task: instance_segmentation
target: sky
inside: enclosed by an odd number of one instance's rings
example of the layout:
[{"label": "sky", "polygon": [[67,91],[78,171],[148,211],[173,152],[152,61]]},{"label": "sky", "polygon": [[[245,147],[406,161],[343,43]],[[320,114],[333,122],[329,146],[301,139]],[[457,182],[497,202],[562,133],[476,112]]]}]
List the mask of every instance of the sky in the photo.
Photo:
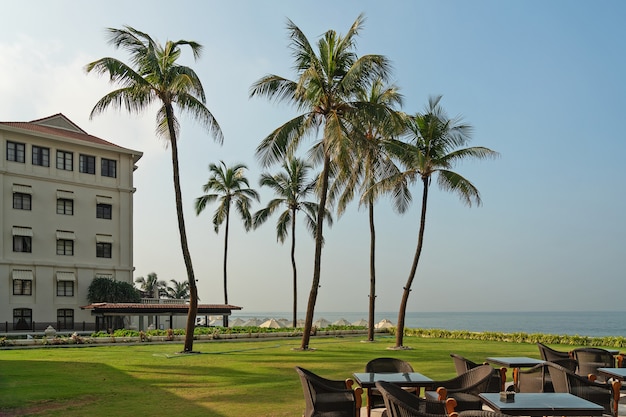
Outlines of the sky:
[{"label": "sky", "polygon": [[[89,114],[97,100],[114,88],[105,77],[84,73],[85,64],[108,55],[128,62],[128,54],[109,45],[104,28],[128,25],[147,33],[160,42],[185,39],[203,44],[203,56],[195,62],[189,49],[183,49],[180,63],[195,68],[204,86],[207,104],[225,135],[221,147],[193,118],[181,115],[180,154],[182,193],[189,244],[201,303],[223,303],[223,228],[216,235],[211,221],[216,204],[197,217],[193,206],[209,176],[209,163],[245,164],[250,185],[262,195],[257,210],[275,196],[257,183],[262,172],[277,173],[280,167],[262,168],[254,151],[264,137],[298,113],[287,104],[249,97],[249,87],[267,73],[295,79],[286,24],[291,19],[314,44],[327,29],[344,34],[361,12],[367,21],[357,40],[357,54],[383,54],[393,63],[392,81],[399,86],[404,97],[403,111],[413,114],[424,110],[430,96],[443,95],[442,105],[450,117],[459,116],[475,129],[469,146],[485,146],[501,154],[497,160],[465,161],[453,169],[476,184],[484,204],[469,209],[454,195],[431,186],[423,251],[407,309],[414,312],[624,310],[623,295],[626,288],[626,163],[626,142],[622,123],[626,106],[625,2],[619,1],[540,0],[404,1],[351,0],[306,2],[291,0],[128,1],[37,0],[3,3],[4,20],[0,28],[0,121],[28,121],[62,113],[90,134],[144,153],[135,172],[134,252],[135,278],[155,272],[161,280],[186,280],[177,227],[169,148],[155,136],[155,107],[135,116],[113,108],[90,120]],[[276,242],[275,216],[257,230],[245,232],[242,222],[233,217],[228,252],[228,303],[243,307],[243,312],[289,312],[292,308],[292,281],[289,245]],[[366,211],[354,202],[325,234],[320,285],[316,306],[318,312],[367,312],[369,291],[369,231]],[[422,191],[418,183],[412,189],[414,203],[404,215],[396,214],[385,197],[376,204],[377,250],[377,312],[397,312],[416,247]],[[311,287],[314,245],[302,222],[297,222],[298,310],[305,311]],[[304,143],[300,155],[304,157],[311,141]]]}]

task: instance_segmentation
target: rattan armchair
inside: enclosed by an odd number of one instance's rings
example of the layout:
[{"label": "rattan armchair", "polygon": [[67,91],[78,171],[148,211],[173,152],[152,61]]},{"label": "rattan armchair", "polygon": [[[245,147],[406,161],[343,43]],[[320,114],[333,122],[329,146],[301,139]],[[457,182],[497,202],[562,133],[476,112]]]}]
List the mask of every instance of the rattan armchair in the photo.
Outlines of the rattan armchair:
[{"label": "rattan armchair", "polygon": [[569,352],[559,351],[549,347],[537,341],[537,345],[542,359],[546,361],[554,362],[556,360],[568,359],[572,357]]},{"label": "rattan armchair", "polygon": [[478,410],[473,410],[458,412],[453,410],[456,404],[454,399],[448,399],[447,404],[447,408],[443,414],[436,414],[428,413],[426,409],[426,405],[428,401],[412,394],[395,385],[385,382],[377,382],[376,385],[378,391],[382,394],[386,408],[386,417],[509,417],[506,415],[490,411]]},{"label": "rattan armchair", "polygon": [[300,367],[295,367],[300,379],[302,385],[305,401],[305,408],[304,417],[359,417],[360,413],[362,393],[363,392],[361,387],[352,388],[355,381],[349,379],[342,381],[327,379],[317,375],[310,371]]},{"label": "rattan armchair", "polygon": [[[500,368],[494,368],[492,377],[490,380],[485,392],[499,392],[504,390],[506,379],[506,368],[502,367]],[[453,353],[450,354],[453,360],[457,374],[457,375],[461,375],[466,372],[481,365],[470,360],[460,355]]]},{"label": "rattan armchair", "polygon": [[[414,370],[409,362],[396,358],[383,357],[370,360],[365,367],[365,372],[383,373],[414,372]],[[384,407],[384,401],[381,393],[375,388],[369,388],[367,391],[367,416],[371,416],[371,408]],[[402,389],[415,395],[417,392],[417,388],[411,387],[407,387]]]},{"label": "rattan armchair", "polygon": [[572,394],[597,404],[603,406],[605,413],[614,417],[618,417],[618,406],[620,395],[621,384],[619,381],[605,382],[597,382],[572,372],[561,366],[550,362],[546,362],[555,392],[563,392]]},{"label": "rattan armchair", "polygon": [[605,377],[598,373],[597,369],[601,367],[615,367],[615,359],[612,353],[604,349],[591,347],[574,349],[572,353],[578,364],[577,374],[584,377],[588,377],[592,375],[600,381],[605,381]]},{"label": "rattan armchair", "polygon": [[427,400],[427,411],[435,414],[445,412],[445,401],[449,398],[453,398],[456,402],[456,411],[477,410],[482,409],[482,402],[478,396],[479,393],[485,392],[493,375],[493,368],[489,365],[480,365],[452,379],[441,381],[434,381],[432,386],[437,387],[436,392],[426,391],[425,393]]}]

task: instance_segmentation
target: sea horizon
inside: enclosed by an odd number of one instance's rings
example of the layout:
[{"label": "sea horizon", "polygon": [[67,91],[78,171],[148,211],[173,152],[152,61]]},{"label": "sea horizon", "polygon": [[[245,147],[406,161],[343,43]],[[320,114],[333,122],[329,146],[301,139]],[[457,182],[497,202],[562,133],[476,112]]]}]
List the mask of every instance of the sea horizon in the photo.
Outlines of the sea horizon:
[{"label": "sea horizon", "polygon": [[[626,325],[620,312],[612,311],[554,311],[514,312],[499,311],[495,312],[407,312],[405,318],[405,328],[416,328],[454,330],[463,330],[481,332],[528,333],[538,333],[560,335],[574,335],[594,337],[619,336],[626,337]],[[324,319],[332,323],[342,319],[352,323],[362,320],[368,321],[368,312],[335,312],[321,311],[314,313],[314,321]],[[234,311],[229,320],[239,318],[246,320],[253,318],[263,320],[272,318],[292,320],[293,312],[277,312],[265,311],[251,312],[243,311]],[[375,312],[375,323],[388,319],[395,326],[397,322],[397,312]],[[305,319],[305,312],[300,312],[296,315],[298,320]]]}]

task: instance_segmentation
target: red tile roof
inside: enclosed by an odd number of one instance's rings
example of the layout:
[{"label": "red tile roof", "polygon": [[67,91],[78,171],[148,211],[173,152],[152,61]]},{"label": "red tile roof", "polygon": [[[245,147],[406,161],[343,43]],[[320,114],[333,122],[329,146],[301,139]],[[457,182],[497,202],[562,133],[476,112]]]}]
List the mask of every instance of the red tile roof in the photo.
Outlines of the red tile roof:
[{"label": "red tile roof", "polygon": [[[0,125],[26,130],[37,133],[51,135],[61,137],[68,139],[84,141],[96,144],[111,146],[124,149],[123,148],[115,144],[94,136],[88,134],[62,114],[58,112],[58,114],[28,122],[0,122]],[[68,125],[74,128],[76,130],[71,130],[46,124],[46,122],[60,118]]]}]

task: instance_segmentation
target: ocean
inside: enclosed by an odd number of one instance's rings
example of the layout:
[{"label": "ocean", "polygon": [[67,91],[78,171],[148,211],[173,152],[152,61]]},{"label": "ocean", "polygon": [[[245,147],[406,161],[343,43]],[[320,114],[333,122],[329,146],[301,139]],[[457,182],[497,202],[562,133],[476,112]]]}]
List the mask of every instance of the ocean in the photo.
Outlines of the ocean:
[{"label": "ocean", "polygon": [[[479,332],[488,331],[511,333],[521,332],[528,333],[539,333],[559,335],[574,335],[595,337],[610,336],[626,336],[626,321],[622,312],[586,312],[577,311],[573,312],[407,312],[405,319],[405,328],[416,328],[475,331]],[[342,318],[352,323],[368,317],[367,312],[315,312],[314,321],[323,318],[332,323]],[[262,320],[270,318],[283,318],[291,320],[293,313],[283,312],[247,312],[242,310],[233,312],[231,321],[238,317],[244,320],[255,317]],[[376,312],[376,322],[386,319],[390,321],[395,325],[397,321],[397,312]],[[300,320],[305,317],[305,312],[301,312],[297,315]]]}]

